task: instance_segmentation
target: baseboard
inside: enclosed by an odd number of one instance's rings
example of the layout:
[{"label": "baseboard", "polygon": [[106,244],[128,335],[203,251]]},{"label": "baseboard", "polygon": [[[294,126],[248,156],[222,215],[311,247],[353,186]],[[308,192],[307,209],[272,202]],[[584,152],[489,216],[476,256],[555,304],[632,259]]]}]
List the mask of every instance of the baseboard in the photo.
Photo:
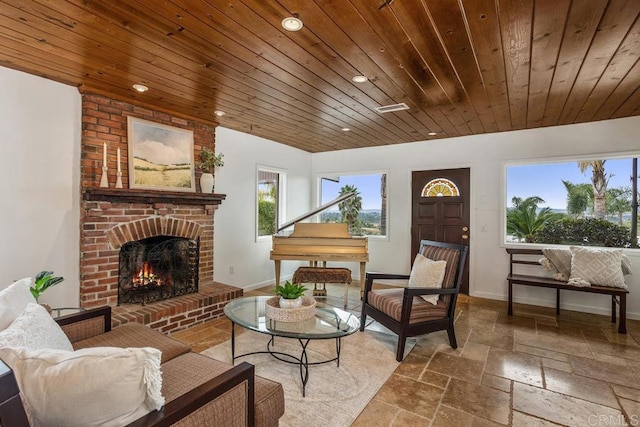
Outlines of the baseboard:
[{"label": "baseboard", "polygon": [[[567,302],[567,299],[561,299],[561,309],[580,312],[584,312],[608,316],[611,316],[610,300],[603,300],[603,306],[589,306],[574,304]],[[517,303],[554,308],[555,308],[555,300],[551,300],[534,298],[514,298],[514,302]],[[470,296],[481,298],[503,301],[507,301],[507,296],[506,295],[483,292],[475,292]],[[627,319],[640,320],[640,313],[636,313],[627,311]]]},{"label": "baseboard", "polygon": [[[242,287],[243,291],[249,291],[258,289],[269,285],[273,285],[275,281],[275,279],[271,279],[269,280],[268,280],[256,283]],[[283,276],[281,277],[281,281],[284,281],[289,280],[293,277],[293,273],[289,275]]]}]

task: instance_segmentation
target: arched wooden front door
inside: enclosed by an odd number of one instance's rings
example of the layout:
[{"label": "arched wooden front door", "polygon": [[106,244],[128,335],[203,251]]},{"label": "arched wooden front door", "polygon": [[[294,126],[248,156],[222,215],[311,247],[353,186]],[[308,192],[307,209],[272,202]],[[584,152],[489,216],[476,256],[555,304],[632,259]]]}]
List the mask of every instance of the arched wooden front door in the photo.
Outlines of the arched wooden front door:
[{"label": "arched wooden front door", "polygon": [[[470,198],[469,192],[470,186],[470,168],[412,172],[412,222],[411,257],[412,263],[418,251],[420,240],[430,240],[469,246]],[[468,294],[469,290],[469,280],[468,257],[460,292]]]}]

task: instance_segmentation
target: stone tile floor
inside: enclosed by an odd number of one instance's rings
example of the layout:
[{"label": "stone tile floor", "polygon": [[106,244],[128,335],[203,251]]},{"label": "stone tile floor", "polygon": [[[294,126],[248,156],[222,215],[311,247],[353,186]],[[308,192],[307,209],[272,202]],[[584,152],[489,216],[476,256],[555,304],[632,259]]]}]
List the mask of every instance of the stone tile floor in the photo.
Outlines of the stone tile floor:
[{"label": "stone tile floor", "polygon": [[[553,309],[515,304],[515,316],[506,316],[506,302],[461,296],[457,306],[456,331],[459,347],[455,350],[450,347],[445,332],[434,333],[417,338],[416,345],[356,420],[354,426],[527,426],[552,426],[556,425],[591,426],[640,425],[640,321],[628,320],[628,335],[619,335],[609,317],[563,310],[558,318]],[[218,319],[172,335],[192,345],[196,352],[230,339],[230,323],[225,319]],[[332,288],[328,286],[329,294],[340,297],[328,297],[328,303],[341,307],[343,287]],[[357,287],[350,291],[349,308],[358,312]],[[269,287],[246,295],[268,295]]]}]

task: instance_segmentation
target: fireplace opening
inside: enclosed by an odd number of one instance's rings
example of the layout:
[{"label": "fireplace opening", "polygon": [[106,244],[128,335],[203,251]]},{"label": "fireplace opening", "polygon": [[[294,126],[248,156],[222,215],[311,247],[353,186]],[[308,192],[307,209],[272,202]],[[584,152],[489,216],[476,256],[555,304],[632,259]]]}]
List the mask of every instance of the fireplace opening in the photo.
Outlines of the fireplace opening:
[{"label": "fireplace opening", "polygon": [[196,240],[169,236],[157,236],[127,243],[120,248],[119,259],[118,305],[130,303],[139,303],[143,304],[162,300],[198,291],[198,274],[200,241]]}]

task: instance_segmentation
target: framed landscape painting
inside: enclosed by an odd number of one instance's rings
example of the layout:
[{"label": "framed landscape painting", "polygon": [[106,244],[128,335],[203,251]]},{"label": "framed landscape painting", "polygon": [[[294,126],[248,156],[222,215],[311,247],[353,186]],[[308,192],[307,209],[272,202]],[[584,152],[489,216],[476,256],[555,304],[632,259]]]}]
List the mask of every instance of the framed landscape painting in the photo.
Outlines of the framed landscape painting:
[{"label": "framed landscape painting", "polygon": [[195,192],[194,151],[193,132],[191,131],[148,121],[128,116],[128,149],[129,171],[129,188]]}]

